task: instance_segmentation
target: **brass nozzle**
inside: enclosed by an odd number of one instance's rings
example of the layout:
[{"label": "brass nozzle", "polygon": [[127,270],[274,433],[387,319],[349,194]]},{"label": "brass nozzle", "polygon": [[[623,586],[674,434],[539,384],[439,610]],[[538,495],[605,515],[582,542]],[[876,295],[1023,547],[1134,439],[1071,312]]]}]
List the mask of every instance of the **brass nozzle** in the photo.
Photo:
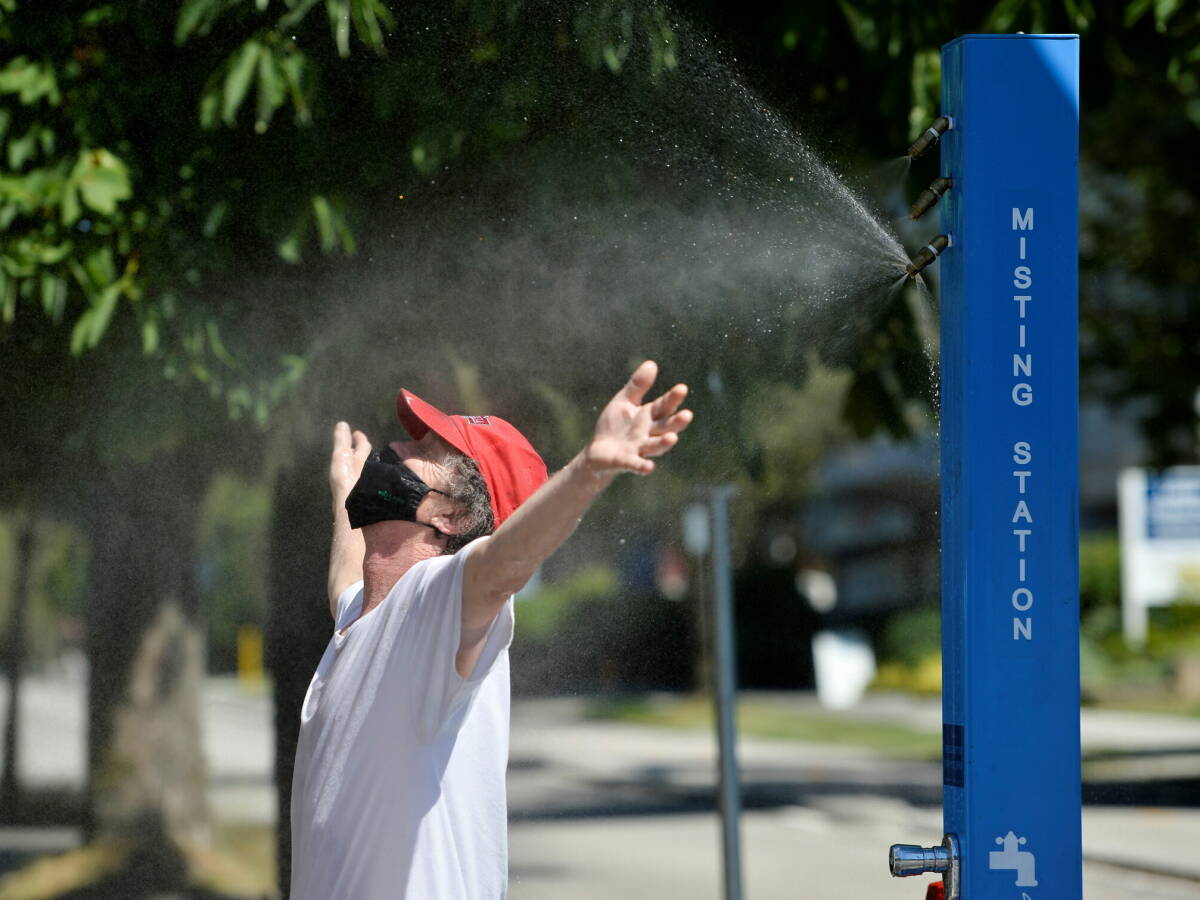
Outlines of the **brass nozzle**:
[{"label": "brass nozzle", "polygon": [[948,177],[940,177],[932,182],[927,189],[922,192],[911,206],[909,215],[911,219],[916,220],[931,208],[953,185],[952,179]]},{"label": "brass nozzle", "polygon": [[940,234],[935,237],[916,254],[906,268],[909,277],[914,277],[934,261],[945,249],[951,245],[951,240],[949,236],[944,234]]},{"label": "brass nozzle", "polygon": [[936,119],[906,151],[907,156],[913,160],[920,158],[937,143],[940,138],[951,126],[951,120],[944,115]]}]

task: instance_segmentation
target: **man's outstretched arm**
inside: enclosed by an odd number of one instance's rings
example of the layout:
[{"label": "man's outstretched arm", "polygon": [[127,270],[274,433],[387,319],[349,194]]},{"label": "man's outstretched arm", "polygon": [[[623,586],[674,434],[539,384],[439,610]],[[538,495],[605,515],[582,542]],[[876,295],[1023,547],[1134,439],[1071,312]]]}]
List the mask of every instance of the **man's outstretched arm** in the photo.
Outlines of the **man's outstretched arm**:
[{"label": "man's outstretched arm", "polygon": [[360,430],[352,433],[348,423],[341,421],[335,425],[330,466],[330,483],[332,504],[333,524],[328,582],[328,592],[331,615],[336,619],[337,613],[336,606],[338,598],[345,589],[363,577],[363,565],[365,554],[365,543],[362,533],[351,528],[345,505],[346,499],[360,476],[365,461],[371,450],[371,444]]},{"label": "man's outstretched arm", "polygon": [[602,411],[592,439],[583,450],[533,494],[500,527],[468,557],[464,573],[462,632],[456,667],[461,677],[467,677],[478,659],[489,627],[509,596],[521,589],[541,564],[569,537],[592,502],[623,470],[647,475],[655,469],[652,459],[669,451],[692,419],[692,412],[680,409],[688,389],[679,383],[652,402],[642,402],[657,376],[657,364],[645,361]]}]

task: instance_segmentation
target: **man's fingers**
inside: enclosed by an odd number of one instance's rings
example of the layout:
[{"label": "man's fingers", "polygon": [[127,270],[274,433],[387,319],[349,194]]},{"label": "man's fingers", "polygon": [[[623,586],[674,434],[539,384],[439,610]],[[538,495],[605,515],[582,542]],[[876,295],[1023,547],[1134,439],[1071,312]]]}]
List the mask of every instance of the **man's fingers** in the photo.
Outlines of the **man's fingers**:
[{"label": "man's fingers", "polygon": [[651,405],[651,416],[656,420],[665,418],[675,412],[686,398],[689,388],[683,384],[677,384],[656,399]]},{"label": "man's fingers", "polygon": [[340,450],[349,449],[351,444],[351,432],[348,423],[344,421],[338,421],[335,425],[333,433],[333,448],[335,451]]},{"label": "man's fingers", "polygon": [[649,433],[652,438],[670,432],[678,433],[686,429],[695,416],[691,410],[683,410],[665,419],[655,420]]},{"label": "man's fingers", "polygon": [[353,433],[353,450],[354,454],[357,459],[364,460],[370,454],[372,447],[366,435],[362,431],[355,430]]},{"label": "man's fingers", "polygon": [[655,465],[650,459],[639,456],[625,458],[621,463],[622,467],[637,474],[649,474],[654,471]]},{"label": "man's fingers", "polygon": [[661,456],[673,447],[678,441],[678,434],[674,432],[668,432],[659,436],[651,438],[643,442],[639,450],[639,455],[645,458]]},{"label": "man's fingers", "polygon": [[645,395],[653,385],[658,373],[658,366],[654,361],[648,360],[642,363],[633,373],[621,392],[625,398],[636,405],[640,405]]}]

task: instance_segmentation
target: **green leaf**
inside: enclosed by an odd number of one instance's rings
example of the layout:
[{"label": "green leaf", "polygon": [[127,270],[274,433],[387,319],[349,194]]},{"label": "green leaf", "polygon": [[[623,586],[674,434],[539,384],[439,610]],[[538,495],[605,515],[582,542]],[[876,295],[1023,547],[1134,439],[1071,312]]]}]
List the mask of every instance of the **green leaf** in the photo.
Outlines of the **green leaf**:
[{"label": "green leaf", "polygon": [[160,341],[160,335],[158,323],[154,318],[147,318],[141,324],[141,332],[143,351],[145,355],[151,355],[158,349]]},{"label": "green leaf", "polygon": [[39,125],[37,138],[43,157],[48,158],[53,155],[56,145],[56,135],[52,129]]},{"label": "green leaf", "polygon": [[205,325],[209,345],[215,355],[219,360],[232,368],[237,368],[237,363],[233,356],[227,350],[220,335],[220,331],[217,323],[213,320],[208,320]]},{"label": "green leaf", "polygon": [[347,225],[341,207],[322,195],[314,195],[311,200],[320,246],[323,253],[329,254],[334,252],[339,248],[348,255],[354,254],[356,247],[354,239]]},{"label": "green leaf", "polygon": [[228,209],[228,205],[223,201],[219,201],[213,205],[205,219],[202,229],[203,237],[210,238],[215,236],[219,229],[223,221]]},{"label": "green leaf", "polygon": [[395,27],[395,21],[389,9],[379,0],[350,0],[351,13],[356,32],[361,40],[378,53],[382,54],[385,50],[385,42],[384,27],[391,29]]},{"label": "green leaf", "polygon": [[85,287],[100,288],[108,285],[115,280],[116,275],[114,259],[111,250],[107,247],[102,247],[90,252],[84,260],[83,265],[88,281]]},{"label": "green leaf", "polygon": [[66,296],[66,281],[59,276],[51,272],[43,271],[40,278],[41,284],[41,301],[44,312],[55,323],[59,323],[65,310]]},{"label": "green leaf", "polygon": [[1155,0],[1154,6],[1156,26],[1157,30],[1161,33],[1165,33],[1170,19],[1180,7],[1180,0]]},{"label": "green leaf", "polygon": [[603,51],[603,56],[605,63],[611,72],[615,74],[619,74],[623,63],[623,54],[618,51],[622,48],[615,47],[612,43],[604,46]]},{"label": "green leaf", "polygon": [[275,112],[285,102],[287,95],[287,88],[277,60],[271,52],[265,48],[258,60],[258,81],[256,123],[256,130],[261,133],[266,131]]},{"label": "green leaf", "polygon": [[985,21],[984,30],[991,32],[1004,33],[1012,31],[1020,15],[1027,5],[1027,0],[1000,0],[992,9]]},{"label": "green leaf", "polygon": [[1134,25],[1148,12],[1153,8],[1154,0],[1133,0],[1126,6],[1123,18],[1124,24],[1127,28]]},{"label": "green leaf", "polygon": [[252,397],[250,392],[243,384],[230,389],[226,394],[226,399],[231,417],[235,420],[240,419],[244,412],[249,409],[252,403]]},{"label": "green leaf", "polygon": [[15,313],[17,294],[16,280],[8,276],[0,266],[0,320],[7,324],[11,324],[15,318]]},{"label": "green leaf", "polygon": [[1096,18],[1096,12],[1092,0],[1064,0],[1064,6],[1074,26],[1082,32],[1088,30],[1092,21]]},{"label": "green leaf", "polygon": [[62,193],[60,208],[60,221],[66,225],[72,225],[78,221],[82,213],[77,187],[69,177]]},{"label": "green leaf", "polygon": [[32,159],[37,150],[38,140],[36,127],[31,127],[26,133],[19,138],[15,138],[9,141],[8,150],[8,160],[9,168],[15,171],[21,169],[28,161]]},{"label": "green leaf", "polygon": [[0,94],[17,94],[21,103],[25,105],[32,105],[44,99],[52,106],[60,104],[61,98],[54,69],[50,63],[34,63],[22,55],[10,61],[0,72]]},{"label": "green leaf", "polygon": [[302,219],[285,237],[277,246],[278,253],[288,263],[297,264],[302,258],[302,244],[305,227]]},{"label": "green leaf", "polygon": [[318,231],[319,241],[322,251],[327,254],[332,252],[336,246],[337,240],[333,212],[327,199],[320,195],[314,195],[311,202]]},{"label": "green leaf", "polygon": [[88,338],[88,345],[90,349],[96,347],[106,331],[114,313],[120,296],[119,286],[115,285],[110,285],[101,292],[98,302],[92,312],[94,313]]},{"label": "green leaf", "polygon": [[38,243],[34,245],[34,253],[36,260],[40,265],[47,266],[57,265],[65,259],[73,248],[72,242],[68,240],[59,245]]},{"label": "green leaf", "polygon": [[220,95],[217,83],[210,83],[204,90],[201,96],[198,116],[201,127],[205,129],[210,129],[216,126],[220,107]]},{"label": "green leaf", "polygon": [[857,44],[865,50],[873,51],[877,48],[879,41],[875,19],[872,15],[864,13],[847,0],[839,0],[839,6]]},{"label": "green leaf", "polygon": [[307,61],[304,55],[298,52],[294,52],[286,55],[280,63],[280,70],[285,80],[294,107],[296,111],[296,120],[302,124],[308,124],[311,120],[305,79],[307,71]]},{"label": "green leaf", "polygon": [[350,0],[326,0],[326,6],[334,36],[335,44],[339,56],[344,58],[350,55],[349,41],[351,20],[350,5]]},{"label": "green leaf", "polygon": [[77,189],[84,204],[101,215],[111,215],[116,209],[118,203],[130,197],[132,193],[128,170],[121,160],[103,147],[81,151],[67,183]]},{"label": "green leaf", "polygon": [[92,310],[82,313],[73,326],[70,341],[70,353],[74,356],[80,355],[86,347],[91,327],[91,320]]},{"label": "green leaf", "polygon": [[175,44],[183,44],[191,34],[207,34],[220,14],[223,0],[184,0],[176,23],[175,36]]},{"label": "green leaf", "polygon": [[289,6],[295,4],[292,9],[278,20],[277,29],[284,32],[289,31],[295,26],[300,23],[311,10],[321,0],[287,0]]},{"label": "green leaf", "polygon": [[80,24],[87,28],[97,28],[114,19],[114,11],[112,5],[105,5],[86,11],[80,18]]},{"label": "green leaf", "polygon": [[257,40],[252,39],[245,42],[230,58],[223,87],[222,108],[222,119],[226,125],[232,126],[236,120],[237,113],[249,89],[259,57],[265,49]]},{"label": "green leaf", "polygon": [[[111,321],[121,295],[121,283],[111,283],[97,292],[85,286],[90,298],[90,307],[82,313],[73,326],[70,344],[70,352],[74,355],[78,355],[86,349],[94,348],[99,344]],[[90,263],[98,256],[96,252],[89,256]],[[77,279],[80,273],[76,272]]]}]

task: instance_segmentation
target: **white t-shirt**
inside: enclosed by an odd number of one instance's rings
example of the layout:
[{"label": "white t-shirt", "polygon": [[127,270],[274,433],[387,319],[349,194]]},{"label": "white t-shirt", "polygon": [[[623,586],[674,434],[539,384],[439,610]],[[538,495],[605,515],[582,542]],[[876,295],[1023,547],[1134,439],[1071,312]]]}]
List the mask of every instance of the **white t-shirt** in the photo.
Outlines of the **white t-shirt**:
[{"label": "white t-shirt", "polygon": [[474,542],[455,554],[422,561],[404,574],[381,604],[359,619],[363,598],[362,581],[348,588],[338,600],[335,629],[305,697],[294,775],[291,812],[293,846],[291,900],[496,900],[507,891],[507,813],[505,783],[509,741],[509,647],[514,629],[511,597],[489,630],[480,659],[468,680],[457,675],[455,659],[460,640],[463,569]]}]

